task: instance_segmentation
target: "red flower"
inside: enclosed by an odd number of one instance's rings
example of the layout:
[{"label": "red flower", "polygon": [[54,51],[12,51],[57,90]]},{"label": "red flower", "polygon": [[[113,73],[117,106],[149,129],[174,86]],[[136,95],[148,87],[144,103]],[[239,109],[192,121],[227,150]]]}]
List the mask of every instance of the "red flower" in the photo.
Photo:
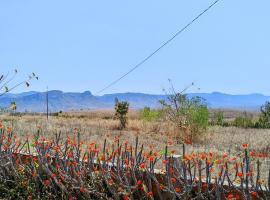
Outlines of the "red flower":
[{"label": "red flower", "polygon": [[142,163],[142,165],[141,163],[139,167],[142,169],[146,168],[145,167],[145,163]]},{"label": "red flower", "polygon": [[82,185],[80,188],[80,192],[83,193],[87,192],[86,191],[86,190]]},{"label": "red flower", "polygon": [[253,191],[252,193],[251,191],[251,194],[253,197],[257,197],[257,192]]},{"label": "red flower", "polygon": [[153,192],[147,192],[147,196],[150,197],[154,196],[153,195]]},{"label": "red flower", "polygon": [[205,160],[206,156],[203,152],[200,156],[201,160]]},{"label": "red flower", "polygon": [[51,177],[54,178],[56,177],[56,174],[52,173],[54,174],[51,174]]},{"label": "red flower", "polygon": [[109,179],[108,182],[109,185],[112,185],[113,184],[113,180],[111,179]]},{"label": "red flower", "polygon": [[238,177],[242,177],[243,175],[243,173],[239,172],[237,174]]},{"label": "red flower", "polygon": [[160,186],[160,190],[164,190],[165,189],[164,185],[160,184],[159,188]]},{"label": "red flower", "polygon": [[250,154],[251,157],[255,157],[256,156],[256,152],[255,151],[251,151]]},{"label": "red flower", "polygon": [[142,183],[141,179],[140,181],[139,179],[136,184],[137,185],[141,185]]},{"label": "red flower", "polygon": [[251,172],[247,172],[246,175],[248,177],[249,177],[253,174]]},{"label": "red flower", "polygon": [[182,192],[180,191],[182,190],[178,187],[174,189],[176,190],[175,191],[178,193]]},{"label": "red flower", "polygon": [[152,163],[154,161],[154,157],[152,156],[150,156],[149,159]]},{"label": "red flower", "polygon": [[167,164],[169,162],[167,160],[163,160],[162,162],[163,164]]},{"label": "red flower", "polygon": [[243,146],[242,147],[245,149],[249,146],[247,145],[249,144],[245,143],[241,145]]},{"label": "red flower", "polygon": [[223,154],[223,158],[225,158],[229,155],[226,153],[225,153]]},{"label": "red flower", "polygon": [[123,200],[129,200],[129,196],[128,195],[124,195],[123,198]]},{"label": "red flower", "polygon": [[174,183],[176,182],[176,178],[172,177],[174,178],[171,178],[171,182]]},{"label": "red flower", "polygon": [[44,180],[44,184],[45,186],[49,186],[50,182],[50,180]]}]

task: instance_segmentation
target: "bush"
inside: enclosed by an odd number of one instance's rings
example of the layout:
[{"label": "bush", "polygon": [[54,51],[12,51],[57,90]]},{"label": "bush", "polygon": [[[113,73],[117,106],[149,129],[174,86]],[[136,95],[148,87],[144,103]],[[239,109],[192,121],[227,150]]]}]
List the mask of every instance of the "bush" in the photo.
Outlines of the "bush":
[{"label": "bush", "polygon": [[190,125],[191,123],[191,130],[193,134],[199,133],[206,130],[208,126],[209,113],[207,107],[204,105],[198,105],[191,108],[190,108],[191,110],[189,120]]},{"label": "bush", "polygon": [[[185,133],[184,137],[193,138],[205,131],[208,126],[209,113],[206,105],[201,97],[188,98],[186,94],[177,93],[172,95],[169,95],[166,101],[160,101],[163,107],[163,111],[167,119],[172,122],[181,130]],[[181,138],[182,140],[185,138]]]},{"label": "bush", "polygon": [[213,114],[211,122],[212,126],[213,125],[223,126],[224,124],[224,115],[223,111],[215,111]]},{"label": "bush", "polygon": [[151,110],[150,107],[144,107],[144,109],[140,110],[139,115],[140,119],[147,121],[158,121],[162,116],[162,110]]},{"label": "bush", "polygon": [[263,128],[270,128],[270,102],[266,102],[262,107],[261,105],[261,113],[258,124],[260,126]]},{"label": "bush", "polygon": [[126,127],[127,123],[127,115],[129,107],[129,103],[125,101],[123,101],[119,102],[116,98],[115,105],[115,117],[119,120],[120,124],[119,125],[119,129],[124,129]]},{"label": "bush", "polygon": [[248,115],[245,111],[241,116],[236,117],[234,121],[233,120],[233,125],[237,127],[248,128],[253,128],[254,126],[253,120],[252,119],[252,115]]}]

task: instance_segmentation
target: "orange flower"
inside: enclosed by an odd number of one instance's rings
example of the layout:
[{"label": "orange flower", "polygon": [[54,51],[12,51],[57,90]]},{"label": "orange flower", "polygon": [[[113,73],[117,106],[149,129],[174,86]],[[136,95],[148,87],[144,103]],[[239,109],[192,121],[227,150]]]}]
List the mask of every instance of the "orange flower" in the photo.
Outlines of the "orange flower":
[{"label": "orange flower", "polygon": [[152,156],[150,156],[149,159],[152,163],[154,161],[154,157]]},{"label": "orange flower", "polygon": [[169,162],[167,160],[163,160],[162,162],[163,164],[167,164]]},{"label": "orange flower", "polygon": [[7,133],[11,133],[12,131],[12,127],[8,127],[7,132]]},{"label": "orange flower", "polygon": [[251,157],[255,157],[256,156],[256,152],[255,151],[251,151],[250,154]]},{"label": "orange flower", "polygon": [[141,163],[139,167],[142,169],[146,168],[145,167],[145,163],[142,163],[142,165]]},{"label": "orange flower", "polygon": [[253,191],[252,193],[251,191],[251,194],[253,197],[257,197],[257,192]]},{"label": "orange flower", "polygon": [[33,172],[32,175],[32,177],[37,177],[37,173],[35,172]]},{"label": "orange flower", "polygon": [[204,153],[200,154],[200,156],[201,160],[205,160],[206,159],[206,155]]},{"label": "orange flower", "polygon": [[171,182],[174,183],[176,182],[176,178],[172,177],[174,178],[171,178]]},{"label": "orange flower", "polygon": [[160,190],[164,190],[165,189],[164,185],[160,184]]},{"label": "orange flower", "polygon": [[128,195],[124,195],[123,198],[123,200],[129,200],[129,196]]},{"label": "orange flower", "polygon": [[82,185],[80,188],[80,192],[83,193],[87,192],[86,191],[86,190]]},{"label": "orange flower", "polygon": [[238,177],[242,177],[243,175],[243,173],[242,172],[238,172],[237,175]]},{"label": "orange flower", "polygon": [[176,150],[171,150],[171,154],[175,154],[176,152]]},{"label": "orange flower", "polygon": [[147,192],[147,196],[150,197],[154,196],[153,195],[153,192]]},{"label": "orange flower", "polygon": [[180,191],[182,190],[178,187],[174,189],[176,190],[175,191],[178,193],[182,192]]}]

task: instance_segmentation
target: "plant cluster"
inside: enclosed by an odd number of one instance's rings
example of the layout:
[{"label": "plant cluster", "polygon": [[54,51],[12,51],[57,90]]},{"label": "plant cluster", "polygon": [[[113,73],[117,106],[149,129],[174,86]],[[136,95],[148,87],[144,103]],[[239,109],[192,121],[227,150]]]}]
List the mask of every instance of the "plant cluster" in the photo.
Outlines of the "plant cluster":
[{"label": "plant cluster", "polygon": [[163,111],[166,117],[166,119],[170,121],[176,125],[179,129],[179,130],[184,132],[184,136],[179,139],[188,138],[192,138],[193,140],[206,130],[208,126],[209,116],[209,112],[206,104],[205,104],[203,99],[197,96],[190,98],[185,94],[179,93],[175,93],[168,96],[167,100],[159,101],[163,107]]},{"label": "plant cluster", "polygon": [[163,117],[163,113],[162,110],[159,110],[155,109],[157,110],[152,109],[149,107],[145,107],[141,110],[140,111],[139,115],[140,119],[147,121],[153,122],[158,121]]},{"label": "plant cluster", "polygon": [[126,127],[127,123],[127,116],[129,107],[129,103],[126,101],[118,101],[118,99],[116,99],[115,102],[115,115],[116,119],[118,119],[120,123],[119,125],[119,129],[124,129]]},{"label": "plant cluster", "polygon": [[[134,147],[126,141],[122,142],[118,136],[111,145],[105,139],[103,147],[94,142],[81,141],[80,132],[75,128],[72,137],[62,138],[60,134],[56,134],[54,139],[48,139],[40,136],[41,131],[39,128],[34,138],[23,141],[16,137],[11,127],[0,126],[0,198],[15,199],[115,199],[123,200],[134,199],[270,199],[270,179],[262,180],[260,174],[260,159],[264,159],[269,156],[250,151],[247,144],[242,145],[243,150],[237,156],[231,156],[226,153],[220,155],[214,152],[194,152],[190,154],[185,153],[186,144],[183,144],[182,157],[175,157],[175,149],[170,149],[171,141],[164,150],[156,151],[152,146],[148,152],[143,145],[140,146],[137,137]],[[158,171],[155,169],[158,162],[163,164],[163,170]]]},{"label": "plant cluster", "polygon": [[247,113],[248,112],[244,112],[233,120],[234,121],[229,122],[224,120],[224,116],[222,111],[214,112],[210,125],[227,126],[232,126],[244,128],[270,128],[270,102],[266,102],[265,104],[261,106],[261,112],[258,119],[254,119],[252,115]]}]

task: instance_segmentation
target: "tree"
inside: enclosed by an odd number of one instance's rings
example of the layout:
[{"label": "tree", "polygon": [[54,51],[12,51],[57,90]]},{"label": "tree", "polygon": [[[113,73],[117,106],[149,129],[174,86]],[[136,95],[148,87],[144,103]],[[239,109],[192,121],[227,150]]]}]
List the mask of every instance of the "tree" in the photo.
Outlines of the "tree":
[{"label": "tree", "polygon": [[270,127],[270,102],[268,101],[263,105],[261,107],[261,112],[259,120],[259,124],[263,127],[266,128]]},{"label": "tree", "polygon": [[174,92],[174,89],[172,88],[173,93],[167,96],[167,99],[160,101],[163,108],[163,111],[167,119],[168,120],[176,125],[176,126],[181,133],[177,136],[180,140],[193,139],[201,133],[207,129],[208,125],[209,114],[207,106],[202,98],[197,96],[190,98],[182,92],[178,93]]},{"label": "tree", "polygon": [[24,80],[18,83],[13,83],[16,76],[17,76],[18,72],[16,69],[15,69],[12,76],[8,73],[4,75],[5,74],[0,75],[0,97],[20,86],[22,85],[26,85],[26,87],[28,87],[30,86],[30,82],[34,79],[38,80],[38,75],[37,77],[35,73],[33,73],[30,75]]},{"label": "tree", "polygon": [[223,126],[224,124],[224,112],[222,111],[216,111],[213,113],[212,122],[210,122],[214,125]]},{"label": "tree", "polygon": [[120,124],[119,125],[119,129],[121,129],[121,130],[125,128],[127,124],[127,115],[129,108],[129,103],[126,101],[118,101],[118,99],[116,99],[115,102],[115,117],[119,120]]},{"label": "tree", "polygon": [[10,108],[13,112],[14,114],[16,112],[17,108],[16,102],[15,101],[11,102],[10,107]]}]

